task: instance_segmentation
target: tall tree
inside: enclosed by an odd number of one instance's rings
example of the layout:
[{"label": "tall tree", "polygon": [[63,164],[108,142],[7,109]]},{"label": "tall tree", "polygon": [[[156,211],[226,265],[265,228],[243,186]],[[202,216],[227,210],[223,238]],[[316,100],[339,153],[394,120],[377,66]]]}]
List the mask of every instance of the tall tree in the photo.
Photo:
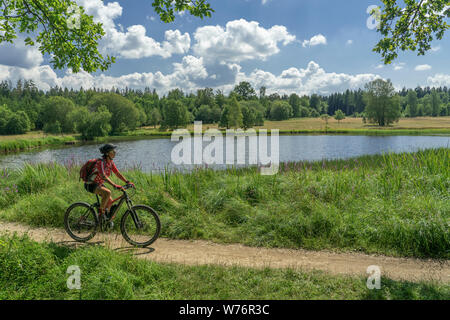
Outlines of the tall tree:
[{"label": "tall tree", "polygon": [[233,92],[237,94],[239,100],[248,100],[256,97],[256,93],[254,89],[249,82],[243,81],[236,85],[233,91]]},{"label": "tall tree", "polygon": [[239,104],[236,98],[234,97],[233,97],[230,102],[228,106],[227,123],[228,127],[238,128],[243,126],[243,115]]},{"label": "tall tree", "polygon": [[395,90],[390,80],[385,81],[381,79],[377,79],[365,85],[367,91],[365,96],[367,104],[365,111],[367,117],[371,122],[375,122],[382,126],[389,125],[400,118],[400,105],[398,97],[395,93]]},{"label": "tall tree", "polygon": [[417,116],[418,102],[417,93],[413,90],[409,90],[407,94],[407,104],[408,112],[410,117],[415,117]]},{"label": "tall tree", "polygon": [[439,95],[436,90],[433,90],[431,95],[431,99],[432,115],[433,117],[439,116],[441,107],[441,101]]}]

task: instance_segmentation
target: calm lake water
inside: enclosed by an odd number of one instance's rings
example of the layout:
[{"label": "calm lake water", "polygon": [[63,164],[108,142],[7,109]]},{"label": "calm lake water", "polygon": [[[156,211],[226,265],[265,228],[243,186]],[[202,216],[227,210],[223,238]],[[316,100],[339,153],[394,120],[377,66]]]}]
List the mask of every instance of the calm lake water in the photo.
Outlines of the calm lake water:
[{"label": "calm lake water", "polygon": [[[444,147],[450,147],[450,136],[367,136],[329,135],[298,135],[294,136],[279,136],[279,162],[331,159],[344,159],[363,155],[380,154],[390,152],[412,152],[421,149]],[[146,172],[158,172],[167,168],[174,168],[182,170],[191,170],[195,165],[174,165],[171,159],[172,150],[178,143],[167,139],[151,139],[120,142],[115,143],[118,147],[115,162],[120,169],[137,167]],[[80,146],[41,150],[0,156],[0,168],[15,168],[20,167],[26,162],[34,163],[47,162],[54,162],[65,164],[75,161],[80,163],[92,158],[98,157],[100,144],[89,144]],[[249,164],[249,149],[246,145],[245,164]],[[268,149],[269,156],[271,148],[270,137],[267,137]],[[224,168],[226,165],[210,165],[211,168]],[[224,147],[223,156],[223,163],[225,163],[226,151]],[[203,142],[204,148],[212,142]],[[194,153],[192,148],[192,160],[194,157]],[[227,143],[224,138],[223,145]],[[238,152],[234,149],[234,155]]]}]

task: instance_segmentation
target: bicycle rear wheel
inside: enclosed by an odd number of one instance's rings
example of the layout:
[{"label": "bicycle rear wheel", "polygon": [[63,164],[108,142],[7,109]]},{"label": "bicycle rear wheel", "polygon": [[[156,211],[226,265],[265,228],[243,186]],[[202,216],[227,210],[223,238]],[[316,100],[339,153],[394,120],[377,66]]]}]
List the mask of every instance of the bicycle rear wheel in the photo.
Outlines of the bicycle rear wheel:
[{"label": "bicycle rear wheel", "polygon": [[126,211],[121,220],[121,232],[126,241],[134,246],[145,247],[153,243],[159,236],[161,227],[160,220],[156,212],[151,207],[143,205],[137,205],[130,208],[132,209]]},{"label": "bicycle rear wheel", "polygon": [[67,210],[65,214],[64,221],[64,225],[65,229],[70,236],[76,241],[85,242],[93,238],[97,232],[97,228],[98,224],[95,212],[91,206],[87,203],[79,202],[71,205]]}]

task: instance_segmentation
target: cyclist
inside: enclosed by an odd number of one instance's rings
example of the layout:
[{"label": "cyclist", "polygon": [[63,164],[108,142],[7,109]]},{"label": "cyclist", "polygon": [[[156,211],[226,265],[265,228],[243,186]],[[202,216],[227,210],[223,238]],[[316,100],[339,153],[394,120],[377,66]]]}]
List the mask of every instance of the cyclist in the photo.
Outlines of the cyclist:
[{"label": "cyclist", "polygon": [[134,185],[119,172],[113,161],[115,157],[117,146],[112,144],[105,144],[99,149],[102,154],[102,158],[96,163],[92,174],[88,177],[88,181],[84,185],[85,189],[89,192],[99,195],[102,198],[99,210],[101,216],[106,210],[107,216],[112,203],[111,192],[104,184],[105,181],[112,185],[116,189],[123,189],[120,185],[115,184],[109,177],[111,175],[111,171],[115,173],[116,176],[127,184]]}]

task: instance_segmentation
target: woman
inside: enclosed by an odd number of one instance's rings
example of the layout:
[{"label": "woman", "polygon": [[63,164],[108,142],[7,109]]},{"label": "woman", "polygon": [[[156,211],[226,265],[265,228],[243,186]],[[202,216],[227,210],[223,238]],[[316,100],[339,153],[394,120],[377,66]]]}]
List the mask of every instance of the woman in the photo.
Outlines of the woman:
[{"label": "woman", "polygon": [[134,186],[134,184],[127,180],[118,170],[113,161],[116,154],[115,150],[117,146],[110,144],[106,144],[99,149],[102,154],[102,159],[97,162],[93,171],[87,182],[84,186],[87,191],[98,195],[102,198],[99,210],[100,214],[108,213],[112,203],[111,191],[105,187],[104,183],[105,181],[112,185],[116,189],[123,189],[120,185],[115,184],[109,177],[111,175],[111,171],[115,173],[116,176],[127,184],[130,184]]}]

